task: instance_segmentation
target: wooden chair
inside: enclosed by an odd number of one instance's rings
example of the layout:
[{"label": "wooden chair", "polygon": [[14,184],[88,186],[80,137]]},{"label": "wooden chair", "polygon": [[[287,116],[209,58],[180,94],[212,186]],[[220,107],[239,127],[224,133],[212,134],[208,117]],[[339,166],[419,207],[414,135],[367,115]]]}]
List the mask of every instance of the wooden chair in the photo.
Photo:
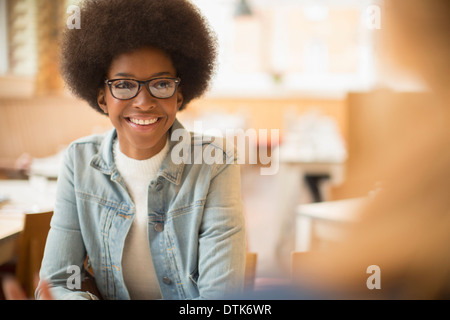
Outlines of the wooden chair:
[{"label": "wooden chair", "polygon": [[254,288],[256,273],[257,257],[257,253],[249,252],[247,252],[246,255],[245,273],[244,282],[244,291],[252,291]]},{"label": "wooden chair", "polygon": [[15,274],[17,279],[24,289],[29,297],[34,297],[35,285],[34,281],[39,272],[44,252],[47,236],[50,229],[50,223],[53,212],[34,213],[25,215],[24,226],[22,233],[20,235],[18,245],[18,260]]}]

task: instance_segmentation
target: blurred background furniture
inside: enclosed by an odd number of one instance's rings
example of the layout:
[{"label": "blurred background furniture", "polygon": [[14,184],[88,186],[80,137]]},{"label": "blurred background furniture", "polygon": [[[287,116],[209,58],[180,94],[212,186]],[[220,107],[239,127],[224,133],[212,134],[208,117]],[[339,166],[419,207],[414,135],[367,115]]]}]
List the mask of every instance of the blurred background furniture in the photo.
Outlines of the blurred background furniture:
[{"label": "blurred background furniture", "polygon": [[50,223],[53,212],[44,212],[42,213],[34,213],[25,215],[24,227],[19,239],[18,254],[18,260],[16,270],[16,277],[19,282],[24,288],[28,297],[33,297],[35,289],[35,281],[38,276],[44,252],[47,236],[50,229]]},{"label": "blurred background furniture", "polygon": [[329,242],[338,241],[345,231],[346,226],[357,220],[358,209],[364,202],[364,198],[354,198],[352,199],[298,205],[296,213],[295,251],[300,252],[304,252],[324,249]]}]

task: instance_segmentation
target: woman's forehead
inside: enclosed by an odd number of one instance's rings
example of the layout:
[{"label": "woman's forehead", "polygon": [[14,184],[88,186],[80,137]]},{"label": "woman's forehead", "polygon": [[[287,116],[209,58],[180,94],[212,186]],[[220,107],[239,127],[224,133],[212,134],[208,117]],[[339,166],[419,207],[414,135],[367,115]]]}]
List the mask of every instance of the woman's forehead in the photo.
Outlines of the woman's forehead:
[{"label": "woman's forehead", "polygon": [[171,59],[163,50],[157,48],[145,47],[118,55],[112,62],[109,71],[109,76],[125,76],[141,78],[145,79],[158,76],[176,76],[176,71]]}]

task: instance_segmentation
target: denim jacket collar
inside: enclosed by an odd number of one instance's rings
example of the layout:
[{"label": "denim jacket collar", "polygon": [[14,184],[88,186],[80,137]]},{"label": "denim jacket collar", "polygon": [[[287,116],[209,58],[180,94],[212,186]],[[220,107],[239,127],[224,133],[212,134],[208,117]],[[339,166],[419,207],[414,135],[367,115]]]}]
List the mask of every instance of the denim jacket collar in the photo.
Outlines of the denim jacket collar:
[{"label": "denim jacket collar", "polygon": [[[111,179],[118,179],[119,174],[114,161],[113,148],[114,141],[117,136],[116,128],[107,133],[105,138],[102,142],[99,151],[92,159],[90,165],[94,168],[107,175],[111,175]],[[185,165],[184,163],[176,164],[171,161],[170,151],[166,156],[158,173],[158,177],[160,176],[172,183],[176,185],[180,184],[183,171]],[[177,129],[186,130],[176,118],[174,123],[169,131],[169,137],[171,136],[173,131]],[[172,150],[174,146],[179,143],[191,145],[191,141],[173,141],[169,138],[170,150]]]}]

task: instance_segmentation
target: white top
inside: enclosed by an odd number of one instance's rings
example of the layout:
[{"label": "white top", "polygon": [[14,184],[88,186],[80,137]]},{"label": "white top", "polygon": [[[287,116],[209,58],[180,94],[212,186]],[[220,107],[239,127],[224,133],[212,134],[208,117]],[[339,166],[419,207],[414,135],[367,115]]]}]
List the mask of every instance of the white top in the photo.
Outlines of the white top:
[{"label": "white top", "polygon": [[122,260],[122,270],[125,283],[131,299],[146,300],[161,299],[162,296],[152,260],[149,244],[148,235],[148,188],[151,181],[156,179],[160,167],[165,157],[169,150],[169,143],[167,143],[161,152],[149,159],[145,160],[136,160],[128,157],[120,151],[118,140],[116,139],[114,146],[114,157],[117,168],[124,180],[136,208],[135,216],[125,242]]}]

